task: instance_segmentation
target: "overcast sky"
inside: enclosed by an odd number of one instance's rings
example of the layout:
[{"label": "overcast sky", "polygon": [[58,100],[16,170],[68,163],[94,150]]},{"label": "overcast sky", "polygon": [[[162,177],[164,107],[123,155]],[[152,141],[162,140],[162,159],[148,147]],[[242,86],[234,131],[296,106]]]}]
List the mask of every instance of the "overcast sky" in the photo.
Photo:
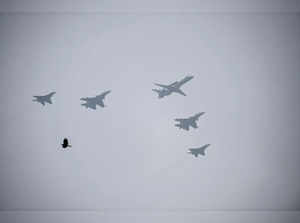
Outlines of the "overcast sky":
[{"label": "overcast sky", "polygon": [[[300,163],[299,138],[300,48],[299,41],[300,35],[299,14],[196,14],[192,15],[176,14],[106,14],[45,14],[1,15],[0,21],[0,60],[1,136],[0,166],[1,188],[0,193],[1,209],[10,210],[20,209],[41,210],[123,208],[182,208],[218,210],[223,209],[299,209],[300,195],[299,167]],[[159,100],[152,90],[154,82],[169,84],[188,75],[196,77],[181,88],[188,96],[172,95]],[[81,106],[80,98],[99,94],[107,90],[113,91],[103,100],[107,107],[89,111]],[[174,119],[188,117],[198,112],[206,112],[198,121],[199,128],[188,132],[175,127]],[[32,96],[46,94],[56,90],[52,105],[43,106],[32,101]],[[196,158],[186,153],[188,148],[201,146],[210,143],[206,156]],[[68,137],[73,148],[65,152],[59,149],[64,137]]]}]

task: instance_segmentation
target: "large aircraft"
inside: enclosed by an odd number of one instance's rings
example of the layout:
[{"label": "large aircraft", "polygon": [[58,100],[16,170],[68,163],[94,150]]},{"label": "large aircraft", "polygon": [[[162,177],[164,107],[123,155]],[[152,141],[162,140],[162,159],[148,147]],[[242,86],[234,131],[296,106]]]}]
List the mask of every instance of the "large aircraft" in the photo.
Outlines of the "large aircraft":
[{"label": "large aircraft", "polygon": [[82,98],[79,99],[84,101],[86,102],[80,105],[87,107],[85,108],[90,108],[96,110],[96,106],[99,105],[97,106],[105,107],[103,100],[104,100],[105,96],[111,92],[109,89],[108,91],[106,91],[101,94],[94,97],[90,97]]},{"label": "large aircraft", "polygon": [[208,146],[210,146],[210,144],[207,144],[203,146],[198,148],[192,148],[188,149],[189,151],[187,152],[195,156],[196,157],[198,157],[199,154],[203,156],[205,156],[205,151]]},{"label": "large aircraft", "polygon": [[57,92],[52,92],[46,95],[40,96],[33,96],[35,99],[32,100],[42,104],[43,106],[47,103],[52,104],[51,97]]},{"label": "large aircraft", "polygon": [[163,89],[151,89],[154,91],[158,93],[158,98],[163,98],[165,96],[169,95],[174,92],[175,93],[182,94],[180,95],[186,96],[186,95],[180,88],[181,86],[192,79],[193,79],[193,76],[186,76],[186,77],[179,81],[177,81],[169,85],[165,85],[156,83],[154,84],[156,85],[162,88]]},{"label": "large aircraft", "polygon": [[200,116],[201,116],[206,113],[204,112],[202,112],[198,113],[188,118],[176,119],[174,120],[180,123],[175,124],[175,126],[180,127],[178,128],[183,129],[189,131],[189,128],[190,126],[194,128],[198,128],[196,121],[198,120]]}]

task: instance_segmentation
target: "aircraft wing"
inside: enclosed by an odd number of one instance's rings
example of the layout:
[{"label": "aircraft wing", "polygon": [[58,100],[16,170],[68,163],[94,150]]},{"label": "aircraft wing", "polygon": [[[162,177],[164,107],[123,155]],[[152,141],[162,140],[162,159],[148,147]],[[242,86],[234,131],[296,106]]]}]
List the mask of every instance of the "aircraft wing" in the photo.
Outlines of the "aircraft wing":
[{"label": "aircraft wing", "polygon": [[199,112],[201,113],[198,113],[195,115],[190,118],[192,118],[196,120],[198,120],[200,116],[201,116],[205,113],[203,112]]},{"label": "aircraft wing", "polygon": [[182,123],[176,124],[174,125],[181,129],[183,129],[189,131],[189,125],[181,122]]},{"label": "aircraft wing", "polygon": [[182,128],[185,130],[189,131],[189,125],[182,125]]},{"label": "aircraft wing", "polygon": [[185,96],[187,95],[181,90],[179,89],[175,92],[180,94],[182,95]]},{"label": "aircraft wing", "polygon": [[204,156],[205,154],[205,149],[207,148],[200,148],[198,151],[198,153]]},{"label": "aircraft wing", "polygon": [[170,86],[174,86],[179,82],[177,81],[171,84],[170,85]]},{"label": "aircraft wing", "polygon": [[85,103],[80,105],[87,107],[85,108],[90,108],[94,110],[96,110],[96,104],[94,103]]},{"label": "aircraft wing", "polygon": [[197,123],[196,122],[192,122],[191,125],[193,128],[198,128]]},{"label": "aircraft wing", "polygon": [[195,156],[196,157],[198,157],[198,155],[197,151],[194,150],[196,149],[187,149],[189,150],[188,154],[189,153]]},{"label": "aircraft wing", "polygon": [[191,80],[192,78],[193,80],[193,76],[186,76],[186,77],[179,81],[176,86],[179,87],[180,87],[184,84]]},{"label": "aircraft wing", "polygon": [[86,98],[80,98],[80,100],[87,102],[90,100],[87,96]]},{"label": "aircraft wing", "polygon": [[88,107],[92,109],[96,110],[96,104],[89,104]]},{"label": "aircraft wing", "polygon": [[107,91],[106,91],[101,94],[96,96],[98,99],[99,97],[104,99],[106,95],[110,93],[112,91],[109,90]]},{"label": "aircraft wing", "polygon": [[170,86],[161,84],[153,83],[156,85],[160,87],[169,89]]},{"label": "aircraft wing", "polygon": [[97,101],[97,104],[102,107],[104,107],[105,106],[102,100],[98,100],[100,101]]},{"label": "aircraft wing", "polygon": [[187,119],[182,119],[176,118],[178,119],[174,119],[175,121],[182,122],[186,120]]},{"label": "aircraft wing", "polygon": [[52,104],[52,102],[50,98],[44,101],[49,102],[47,103]]}]

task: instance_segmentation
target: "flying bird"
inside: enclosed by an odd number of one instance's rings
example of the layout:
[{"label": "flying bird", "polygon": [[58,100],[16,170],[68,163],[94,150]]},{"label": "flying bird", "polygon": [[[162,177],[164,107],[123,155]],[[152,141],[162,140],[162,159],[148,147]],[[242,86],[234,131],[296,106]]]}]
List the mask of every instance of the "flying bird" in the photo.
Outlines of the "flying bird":
[{"label": "flying bird", "polygon": [[63,143],[62,145],[61,143],[62,147],[63,148],[72,147],[69,143],[67,138],[64,138]]}]

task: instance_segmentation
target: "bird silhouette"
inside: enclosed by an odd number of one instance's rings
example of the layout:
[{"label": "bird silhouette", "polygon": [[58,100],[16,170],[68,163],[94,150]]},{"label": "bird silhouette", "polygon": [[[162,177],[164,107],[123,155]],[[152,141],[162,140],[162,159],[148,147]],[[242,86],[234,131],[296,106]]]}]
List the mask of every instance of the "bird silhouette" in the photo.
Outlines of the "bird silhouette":
[{"label": "bird silhouette", "polygon": [[72,147],[71,144],[70,146],[67,138],[65,138],[64,137],[63,144],[61,144],[63,148]]}]

